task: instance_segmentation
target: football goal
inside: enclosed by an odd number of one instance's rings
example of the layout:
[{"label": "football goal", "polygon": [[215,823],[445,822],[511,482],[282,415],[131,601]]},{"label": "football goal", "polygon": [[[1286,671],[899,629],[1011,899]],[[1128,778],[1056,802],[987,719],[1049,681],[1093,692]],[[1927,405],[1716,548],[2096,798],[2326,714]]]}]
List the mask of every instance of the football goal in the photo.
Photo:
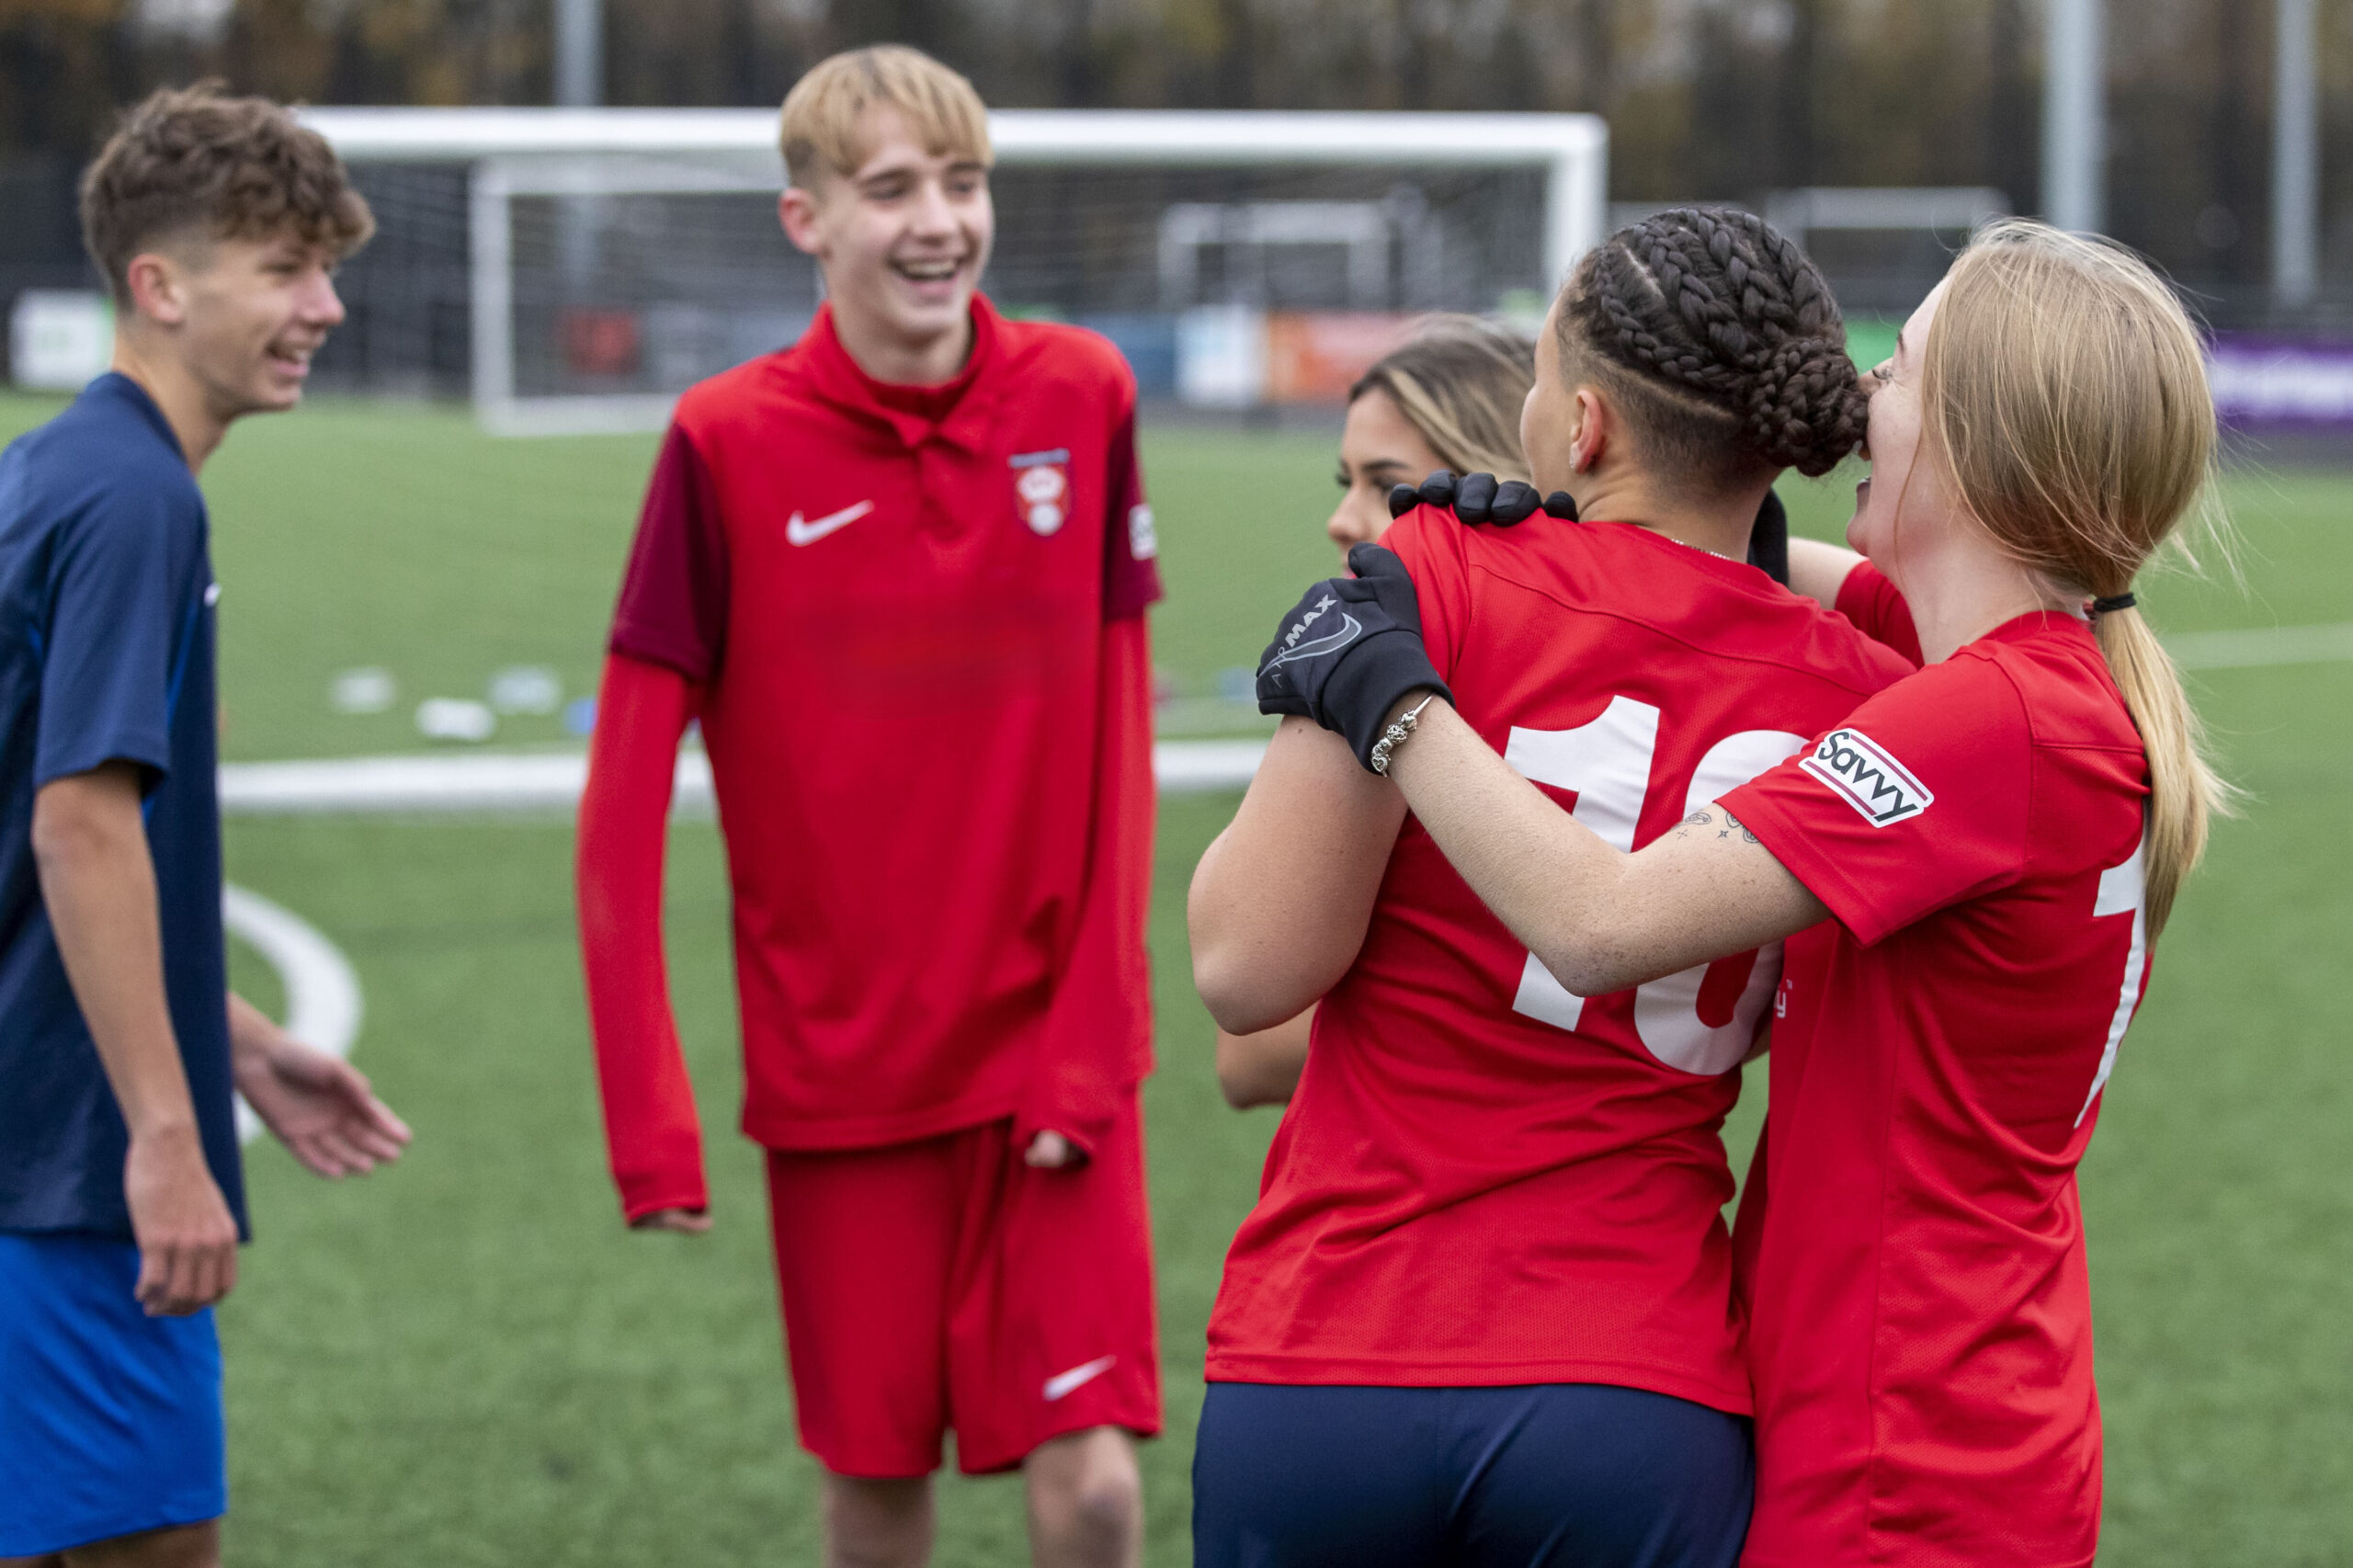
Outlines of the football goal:
[{"label": "football goal", "polygon": [[[983,287],[1007,312],[1074,321],[1107,334],[1128,357],[1146,394],[1222,407],[1325,399],[1422,314],[1441,309],[1529,317],[1607,223],[1607,126],[1591,115],[1004,110],[991,116],[998,236]],[[779,233],[773,205],[783,178],[773,110],[304,109],[349,165],[380,216],[380,236],[343,275],[351,318],[322,358],[326,382],[379,391],[465,392],[486,429],[506,435],[654,429],[688,384],[797,338],[821,299],[815,269]]]}]

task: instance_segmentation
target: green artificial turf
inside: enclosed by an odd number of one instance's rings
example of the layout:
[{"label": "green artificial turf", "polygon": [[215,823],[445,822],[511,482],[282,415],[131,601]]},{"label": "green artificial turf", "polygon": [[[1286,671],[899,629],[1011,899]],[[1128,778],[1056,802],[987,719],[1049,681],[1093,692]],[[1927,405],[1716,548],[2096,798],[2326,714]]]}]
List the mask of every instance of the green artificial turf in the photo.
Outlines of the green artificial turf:
[{"label": "green artificial turf", "polygon": [[[753,1153],[732,1131],[737,1083],[719,846],[708,824],[676,829],[670,896],[675,996],[703,1102],[719,1226],[703,1240],[623,1233],[604,1174],[570,915],[568,829],[560,820],[233,820],[226,845],[232,877],[316,921],[354,960],[369,1009],[357,1058],[418,1130],[411,1157],[370,1180],[323,1185],[268,1146],[252,1152],[256,1241],[223,1319],[231,1369],[234,1562],[257,1565],[810,1562],[814,1471],[793,1445]],[[2353,665],[2217,671],[2195,682],[2232,773],[2253,795],[2245,819],[2224,824],[2158,950],[2150,1000],[2126,1042],[2084,1177],[2109,1446],[2106,1560],[2143,1568],[2322,1568],[2353,1541],[2352,1358],[2353,1196],[2342,1155],[2353,1094],[2333,991],[2353,921],[2353,860],[2342,825],[2353,802]],[[476,696],[502,664],[546,664],[585,692],[652,443],[642,439],[490,442],[448,410],[329,403],[239,429],[207,475],[221,571],[228,754],[244,759],[414,748],[408,709],[429,695]],[[1187,984],[1181,898],[1192,864],[1233,802],[1212,797],[1164,804],[1154,935],[1162,1069],[1148,1089],[1170,1436],[1145,1450],[1153,1563],[1186,1562],[1187,1470],[1205,1321],[1225,1240],[1248,1205],[1273,1115],[1227,1112],[1210,1080],[1210,1027]],[[1328,569],[1329,441],[1187,430],[1145,441],[1170,597],[1156,618],[1158,657],[1181,697],[1207,699],[1221,669],[1247,664],[1306,579]],[[2165,631],[2353,620],[2353,479],[2303,472],[2231,482],[2248,587],[2155,576],[2143,602]],[[945,1485],[940,1562],[1022,1562],[1019,1488],[1003,1481]],[[335,671],[372,663],[396,674],[403,703],[383,716],[337,715],[325,699]],[[1785,487],[1800,531],[1836,535],[1852,475]],[[501,744],[562,742],[553,718],[509,720]],[[54,405],[0,399],[0,436]],[[236,978],[269,1000],[273,981],[240,950]],[[1760,1092],[1727,1134],[1745,1148]]]}]

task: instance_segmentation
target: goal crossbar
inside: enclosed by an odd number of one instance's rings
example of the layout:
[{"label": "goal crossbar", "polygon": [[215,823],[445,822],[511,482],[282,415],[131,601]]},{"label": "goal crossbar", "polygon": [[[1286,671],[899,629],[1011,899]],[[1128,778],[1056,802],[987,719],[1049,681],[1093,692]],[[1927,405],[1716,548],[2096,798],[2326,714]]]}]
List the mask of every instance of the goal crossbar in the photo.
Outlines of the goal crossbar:
[{"label": "goal crossbar", "polygon": [[[642,428],[657,400],[619,399],[601,416],[581,408],[537,420],[518,404],[513,385],[510,200],[517,196],[668,191],[742,191],[780,188],[783,173],[772,109],[328,108],[298,111],[349,163],[464,163],[470,165],[470,230],[474,394],[478,412],[494,429],[580,428],[576,415],[617,428]],[[1607,122],[1593,115],[1140,110],[1001,110],[989,113],[990,138],[1000,164],[1034,166],[1400,165],[1540,169],[1544,176],[1540,251],[1545,278],[1556,283],[1607,231]]]}]

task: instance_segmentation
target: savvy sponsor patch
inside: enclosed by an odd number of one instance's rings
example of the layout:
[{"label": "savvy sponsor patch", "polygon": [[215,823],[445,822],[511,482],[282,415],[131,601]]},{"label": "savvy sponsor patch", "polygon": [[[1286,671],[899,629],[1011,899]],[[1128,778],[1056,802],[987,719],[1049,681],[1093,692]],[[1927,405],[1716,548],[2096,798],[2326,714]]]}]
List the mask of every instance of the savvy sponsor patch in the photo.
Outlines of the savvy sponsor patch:
[{"label": "savvy sponsor patch", "polygon": [[1801,763],[1802,768],[1826,784],[1876,828],[1918,816],[1933,803],[1934,794],[1888,752],[1857,730],[1843,727],[1825,735]]}]

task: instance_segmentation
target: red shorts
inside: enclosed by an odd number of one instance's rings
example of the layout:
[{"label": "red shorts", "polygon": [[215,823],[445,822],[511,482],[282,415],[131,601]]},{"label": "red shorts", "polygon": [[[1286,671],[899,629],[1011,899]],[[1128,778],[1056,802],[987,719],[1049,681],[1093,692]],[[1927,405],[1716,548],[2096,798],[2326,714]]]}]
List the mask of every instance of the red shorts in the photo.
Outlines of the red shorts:
[{"label": "red shorts", "polygon": [[941,1464],[943,1433],[957,1432],[959,1468],[970,1474],[1013,1469],[1046,1439],[1106,1425],[1153,1437],[1161,1426],[1155,1317],[1139,1107],[1132,1096],[1088,1163],[1071,1170],[1033,1170],[1012,1146],[1010,1119],[919,1142],[870,1150],[767,1153],[772,1227],[801,1443],[835,1474],[874,1478],[926,1476]]}]

